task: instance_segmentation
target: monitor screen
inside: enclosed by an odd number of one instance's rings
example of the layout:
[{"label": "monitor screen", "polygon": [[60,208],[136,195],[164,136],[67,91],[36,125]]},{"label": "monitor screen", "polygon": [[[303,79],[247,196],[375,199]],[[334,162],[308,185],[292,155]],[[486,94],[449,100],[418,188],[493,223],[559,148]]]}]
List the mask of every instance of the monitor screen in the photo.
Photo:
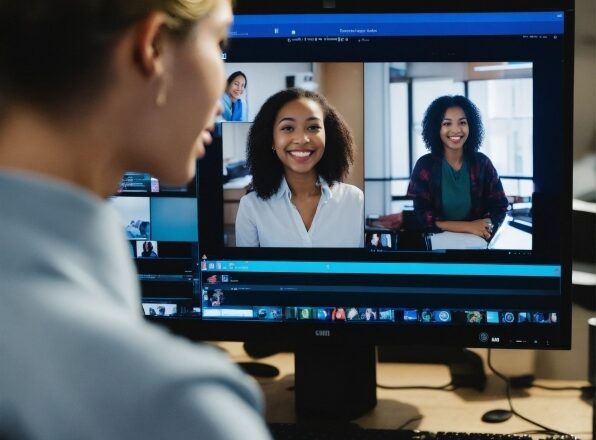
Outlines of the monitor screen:
[{"label": "monitor screen", "polygon": [[421,2],[419,11],[399,9],[399,2],[386,2],[385,10],[284,12],[245,10],[236,15],[229,44],[223,54],[228,82],[212,144],[199,164],[197,178],[186,188],[164,188],[151,175],[127,173],[113,202],[122,216],[141,279],[145,314],[195,339],[211,339],[292,341],[301,344],[323,341],[517,348],[567,348],[570,343],[570,248],[572,117],[572,13],[562,1],[552,7],[503,10],[432,11]]}]

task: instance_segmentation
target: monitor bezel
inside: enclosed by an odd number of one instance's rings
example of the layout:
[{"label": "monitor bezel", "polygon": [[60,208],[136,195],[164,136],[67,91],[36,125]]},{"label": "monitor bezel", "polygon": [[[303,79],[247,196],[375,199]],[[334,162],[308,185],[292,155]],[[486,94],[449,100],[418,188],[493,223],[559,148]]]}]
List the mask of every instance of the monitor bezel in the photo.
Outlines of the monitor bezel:
[{"label": "monitor bezel", "polygon": [[[282,344],[307,343],[366,343],[400,345],[441,345],[465,347],[569,349],[571,345],[571,232],[572,200],[571,193],[573,130],[573,106],[574,0],[546,0],[539,3],[533,0],[467,1],[449,2],[429,0],[387,2],[382,0],[367,1],[365,5],[360,1],[340,0],[303,0],[280,2],[274,1],[258,2],[239,0],[235,4],[235,14],[268,14],[374,12],[474,12],[495,11],[502,12],[563,10],[564,14],[563,106],[562,137],[567,144],[562,146],[561,195],[562,212],[557,213],[561,230],[569,239],[562,239],[560,252],[561,272],[561,322],[555,326],[535,324],[523,327],[522,331],[517,327],[480,325],[473,328],[466,325],[455,326],[419,325],[414,326],[377,323],[372,325],[352,324],[338,324],[309,321],[283,322],[243,321],[223,321],[189,318],[147,319],[166,326],[173,332],[195,340],[267,341]],[[489,332],[494,339],[491,344],[481,340],[479,336],[481,332]],[[520,332],[524,342],[515,344],[510,343]]]}]

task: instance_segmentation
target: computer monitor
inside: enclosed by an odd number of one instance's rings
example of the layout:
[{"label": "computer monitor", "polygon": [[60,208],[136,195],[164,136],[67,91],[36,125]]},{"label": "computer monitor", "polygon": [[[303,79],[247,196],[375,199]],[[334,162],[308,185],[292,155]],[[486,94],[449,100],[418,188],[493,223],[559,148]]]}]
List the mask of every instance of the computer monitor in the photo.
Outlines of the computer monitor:
[{"label": "computer monitor", "polygon": [[[196,181],[184,189],[162,188],[150,175],[128,174],[114,202],[121,213],[142,280],[144,314],[196,340],[283,341],[296,349],[296,408],[306,414],[313,413],[312,400],[334,393],[340,414],[351,417],[374,405],[374,348],[375,344],[539,349],[562,349],[570,347],[570,271],[573,43],[573,3],[563,0],[533,2],[359,2],[277,2],[273,5],[239,1],[228,49],[223,54],[227,73],[241,80],[223,101],[229,107],[216,127],[214,141],[199,164]],[[304,215],[292,201],[292,189],[280,176],[295,162],[304,167],[317,155],[314,147],[276,152],[276,145],[262,145],[262,127],[253,130],[255,119],[270,96],[293,86],[321,94],[342,117],[354,141],[353,162],[342,183],[319,181],[316,212]],[[322,126],[307,128],[306,141],[316,143],[314,132],[325,131],[327,145],[317,161],[330,154],[346,159],[333,142],[337,134],[324,116]],[[472,234],[443,223],[459,219],[485,222]],[[460,164],[450,164],[448,150],[474,144]],[[260,148],[268,154],[266,166],[254,161]],[[268,189],[254,184],[257,173],[270,182]],[[440,132],[449,122],[459,127],[441,138]],[[461,203],[460,217],[446,211]],[[440,108],[442,96],[458,96]],[[247,158],[247,140],[251,138],[253,151]],[[432,155],[425,147],[439,145]],[[481,144],[479,123],[485,128]]]}]

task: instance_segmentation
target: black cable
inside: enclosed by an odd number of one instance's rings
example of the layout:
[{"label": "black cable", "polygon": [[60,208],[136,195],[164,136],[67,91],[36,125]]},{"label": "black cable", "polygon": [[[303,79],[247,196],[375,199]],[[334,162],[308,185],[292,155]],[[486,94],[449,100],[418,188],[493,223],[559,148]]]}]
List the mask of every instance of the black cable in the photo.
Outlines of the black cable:
[{"label": "black cable", "polygon": [[[547,439],[561,439],[578,440],[577,435],[590,434],[592,432],[576,432],[573,434],[565,434],[564,436],[558,435],[553,435],[549,433],[546,433],[548,435]],[[512,435],[544,435],[545,431],[541,429],[542,430],[528,430],[516,432],[512,433]]]},{"label": "black cable", "polygon": [[513,408],[511,394],[511,386],[510,379],[506,376],[495,369],[492,364],[491,357],[491,350],[492,349],[488,348],[488,356],[487,363],[490,370],[492,372],[506,383],[506,395],[509,407],[509,411],[513,414],[525,421],[529,423],[542,429],[544,433],[549,434],[556,434],[566,436],[570,435],[554,429],[553,429],[532,420],[524,416],[518,412]]},{"label": "black cable", "polygon": [[509,379],[511,388],[530,388],[535,387],[541,389],[552,391],[580,391],[583,396],[590,398],[594,396],[594,385],[585,385],[580,387],[564,386],[550,386],[538,384],[535,383],[535,377],[529,373],[525,375],[517,376],[510,376]]},{"label": "black cable", "polygon": [[418,415],[411,418],[395,429],[397,430],[401,430],[411,423],[417,421],[422,420],[423,416],[422,415]]},{"label": "black cable", "polygon": [[575,387],[566,386],[558,387],[554,387],[548,386],[532,383],[529,387],[533,387],[546,390],[555,391],[578,391],[583,392],[591,388],[589,387],[591,386]]},{"label": "black cable", "polygon": [[430,390],[449,391],[453,391],[458,388],[451,382],[442,386],[427,386],[423,385],[409,386],[390,386],[379,384],[375,385],[380,389],[393,390]]}]

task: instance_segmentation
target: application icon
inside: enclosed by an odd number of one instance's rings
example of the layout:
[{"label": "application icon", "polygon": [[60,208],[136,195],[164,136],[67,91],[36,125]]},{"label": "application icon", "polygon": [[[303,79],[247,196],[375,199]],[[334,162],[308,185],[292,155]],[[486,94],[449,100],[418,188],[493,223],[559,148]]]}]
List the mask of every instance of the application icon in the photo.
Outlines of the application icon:
[{"label": "application icon", "polygon": [[558,321],[558,314],[555,312],[553,312],[549,314],[550,322],[553,323],[557,323]]},{"label": "application icon", "polygon": [[300,310],[300,319],[311,319],[312,317],[312,310],[308,308],[304,308]]},{"label": "application icon", "polygon": [[351,307],[350,309],[349,307],[347,314],[347,319],[350,321],[360,320],[360,315],[357,308],[355,307]]},{"label": "application icon", "polygon": [[532,321],[538,323],[542,323],[547,322],[547,320],[544,313],[542,312],[534,312],[532,316]]},{"label": "application icon", "polygon": [[518,315],[518,322],[520,323],[529,322],[530,320],[530,316],[528,312],[519,312]]},{"label": "application icon", "polygon": [[418,314],[416,309],[407,309],[405,310],[404,311],[404,321],[410,321],[408,322],[417,321],[418,319]]},{"label": "application icon", "polygon": [[338,307],[332,310],[332,320],[335,321],[346,321],[346,315],[345,308],[341,307]]},{"label": "application icon", "polygon": [[432,321],[432,313],[431,311],[427,309],[423,309],[421,312],[421,321],[427,323]]},{"label": "application icon", "polygon": [[484,318],[482,312],[480,311],[466,311],[466,320],[468,323],[475,324],[479,324],[484,322]]},{"label": "application icon", "polygon": [[487,311],[486,314],[487,319],[487,323],[496,324],[500,323],[499,322],[499,313],[496,311]]},{"label": "application icon", "polygon": [[329,313],[324,309],[317,309],[316,314],[316,319],[320,320],[324,320],[328,319],[329,315]]},{"label": "application icon", "polygon": [[514,323],[515,319],[515,317],[514,313],[510,312],[505,312],[502,318],[503,322],[508,323]]},{"label": "application icon", "polygon": [[451,320],[451,316],[450,312],[445,310],[440,310],[442,311],[436,311],[435,314],[435,320],[441,322],[450,322]]},{"label": "application icon", "polygon": [[394,319],[394,311],[391,309],[380,309],[379,314],[379,320],[388,320],[393,321]]}]

